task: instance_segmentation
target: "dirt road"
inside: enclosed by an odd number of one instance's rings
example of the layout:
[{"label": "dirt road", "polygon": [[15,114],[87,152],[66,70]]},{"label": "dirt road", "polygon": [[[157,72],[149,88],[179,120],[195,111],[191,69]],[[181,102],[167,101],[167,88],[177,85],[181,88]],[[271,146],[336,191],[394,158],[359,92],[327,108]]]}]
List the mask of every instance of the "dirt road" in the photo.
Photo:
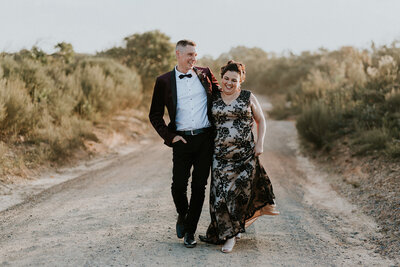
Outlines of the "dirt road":
[{"label": "dirt road", "polygon": [[[305,158],[298,154],[296,131],[293,122],[268,121],[267,140],[261,160],[271,178],[277,198],[277,205],[282,215],[271,217],[262,217],[251,226],[238,242],[231,254],[220,253],[220,247],[199,242],[196,248],[187,250],[176,236],[175,231],[176,214],[170,193],[172,154],[157,136],[150,136],[139,145],[139,149],[129,154],[117,157],[108,165],[53,187],[19,205],[0,213],[0,266],[157,266],[355,266],[395,266],[400,263],[380,257],[376,252],[372,240],[380,238],[376,224],[335,192],[326,181],[325,174],[320,172]],[[205,232],[209,222],[208,203],[206,198],[197,234]]]}]

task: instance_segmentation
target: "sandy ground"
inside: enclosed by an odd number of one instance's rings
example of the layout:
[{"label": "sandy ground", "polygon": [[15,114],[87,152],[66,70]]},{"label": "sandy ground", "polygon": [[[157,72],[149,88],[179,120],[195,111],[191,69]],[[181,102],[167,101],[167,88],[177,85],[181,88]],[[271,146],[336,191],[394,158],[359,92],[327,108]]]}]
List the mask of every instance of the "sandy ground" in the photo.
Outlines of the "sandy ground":
[{"label": "sandy ground", "polygon": [[5,183],[0,180],[0,212],[24,201],[32,196],[41,192],[53,186],[72,179],[89,172],[103,167],[107,165],[118,157],[137,151],[140,147],[141,140],[139,137],[148,133],[151,126],[143,121],[147,121],[147,112],[141,109],[123,110],[111,117],[104,123],[99,123],[94,127],[93,132],[100,141],[100,142],[85,140],[85,149],[76,151],[76,153],[60,166],[60,164],[46,164],[54,166],[41,166],[34,170],[28,170],[24,177],[12,176],[6,178],[12,183]]},{"label": "sandy ground", "polygon": [[[400,259],[384,259],[376,250],[373,240],[381,238],[378,227],[372,219],[362,214],[357,207],[352,205],[333,190],[325,178],[327,174],[320,171],[306,158],[300,155],[294,122],[269,121],[264,154],[260,157],[273,183],[280,216],[262,217],[251,226],[238,242],[231,254],[220,253],[220,247],[199,242],[196,248],[186,249],[175,233],[176,214],[170,192],[172,157],[170,148],[163,145],[161,139],[153,134],[148,136],[139,143],[122,153],[94,162],[89,169],[81,168],[74,178],[53,186],[34,196],[25,196],[25,201],[0,213],[0,265],[5,266],[163,266],[314,266],[398,266]],[[209,222],[208,197],[204,204],[197,234],[204,234]]]}]

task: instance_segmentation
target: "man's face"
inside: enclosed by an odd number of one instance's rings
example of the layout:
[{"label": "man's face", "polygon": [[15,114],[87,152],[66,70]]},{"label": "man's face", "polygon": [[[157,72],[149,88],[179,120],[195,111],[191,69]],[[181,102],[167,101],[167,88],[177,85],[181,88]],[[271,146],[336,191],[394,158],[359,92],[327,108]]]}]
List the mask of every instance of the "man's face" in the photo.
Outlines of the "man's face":
[{"label": "man's face", "polygon": [[196,62],[197,62],[196,58],[197,56],[196,47],[189,45],[185,46],[187,47],[179,47],[176,51],[176,55],[178,64],[178,68],[183,72],[185,73],[191,69],[192,69]]}]

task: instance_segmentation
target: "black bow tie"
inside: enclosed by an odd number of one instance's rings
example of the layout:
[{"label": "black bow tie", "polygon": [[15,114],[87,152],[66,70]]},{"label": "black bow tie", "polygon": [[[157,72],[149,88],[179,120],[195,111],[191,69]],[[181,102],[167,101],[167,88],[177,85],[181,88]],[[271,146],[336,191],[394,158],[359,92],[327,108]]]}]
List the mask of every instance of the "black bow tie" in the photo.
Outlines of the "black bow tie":
[{"label": "black bow tie", "polygon": [[192,74],[183,74],[179,75],[179,78],[182,79],[186,77],[191,78],[192,76]]}]

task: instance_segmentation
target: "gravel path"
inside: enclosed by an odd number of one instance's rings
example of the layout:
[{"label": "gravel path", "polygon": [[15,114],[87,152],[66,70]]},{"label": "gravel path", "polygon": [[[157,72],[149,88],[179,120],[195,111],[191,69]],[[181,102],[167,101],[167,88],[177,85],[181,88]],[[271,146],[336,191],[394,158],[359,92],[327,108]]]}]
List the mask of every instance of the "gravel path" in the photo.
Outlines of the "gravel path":
[{"label": "gravel path", "polygon": [[[176,266],[316,266],[395,266],[399,263],[384,258],[376,252],[372,240],[380,238],[376,224],[335,192],[324,179],[325,174],[320,172],[305,158],[298,154],[296,131],[293,122],[268,121],[265,151],[261,158],[274,186],[280,216],[262,217],[253,224],[238,242],[231,254],[220,253],[220,247],[199,242],[195,249],[186,249],[175,233],[176,214],[170,192],[172,158],[170,149],[163,145],[158,136],[149,136],[135,152],[117,157],[107,165],[50,188],[20,204],[0,213],[0,266],[7,266]],[[209,222],[208,197],[204,205],[197,234],[204,234]]]}]

